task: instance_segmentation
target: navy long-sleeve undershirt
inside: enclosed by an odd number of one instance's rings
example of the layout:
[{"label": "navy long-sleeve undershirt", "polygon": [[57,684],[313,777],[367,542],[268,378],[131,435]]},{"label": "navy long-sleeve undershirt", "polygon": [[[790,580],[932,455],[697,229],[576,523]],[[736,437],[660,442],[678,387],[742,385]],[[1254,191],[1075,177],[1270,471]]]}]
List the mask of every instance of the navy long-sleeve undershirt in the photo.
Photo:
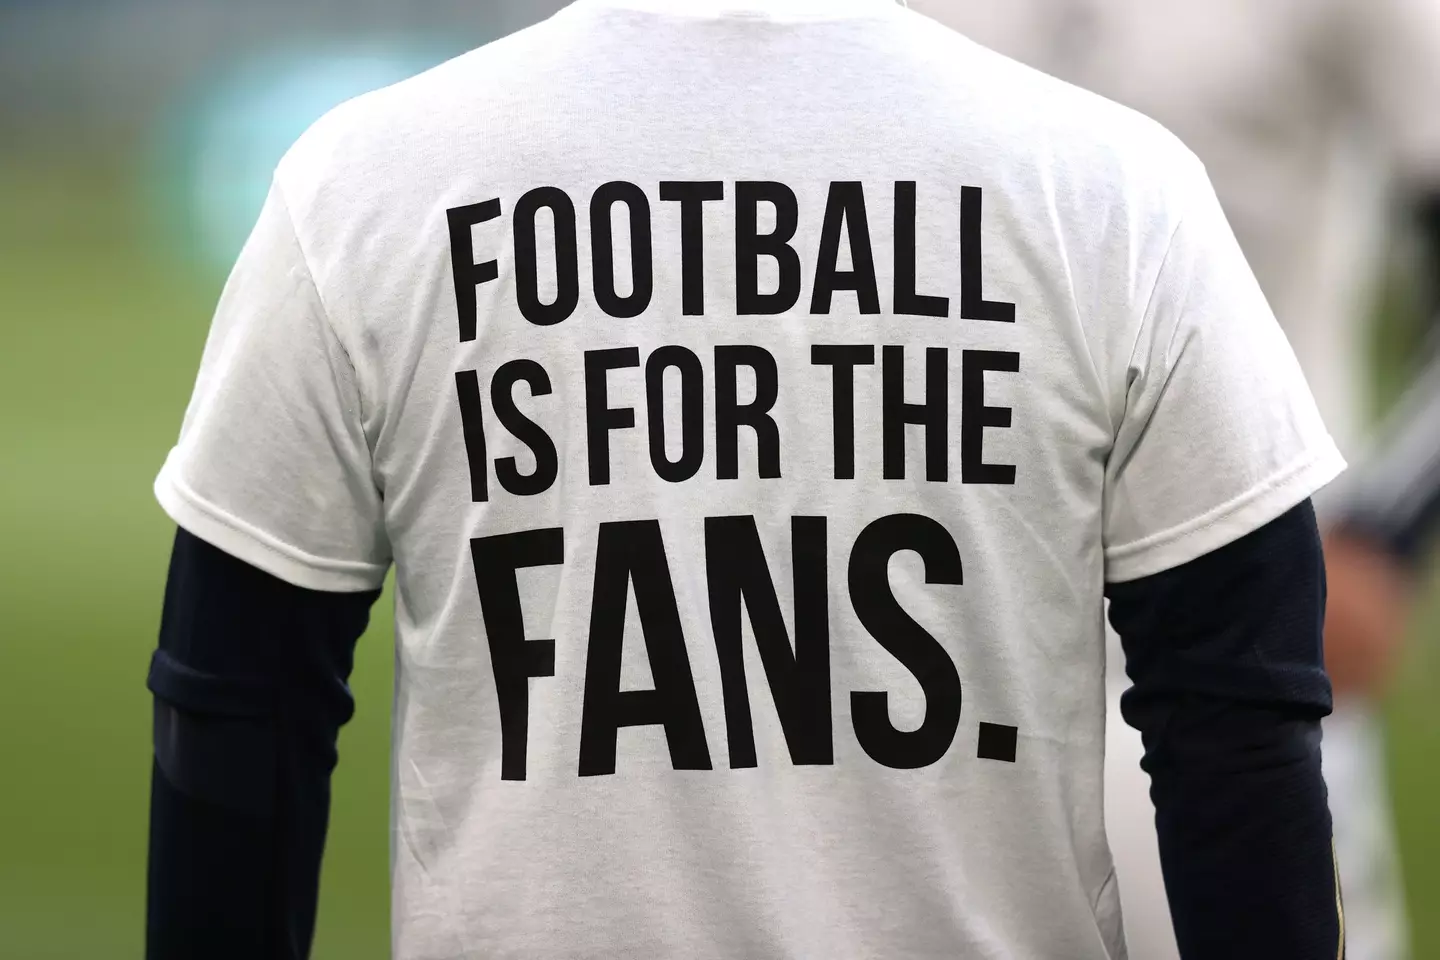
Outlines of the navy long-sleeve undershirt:
[{"label": "navy long-sleeve undershirt", "polygon": [[1163,873],[1178,944],[1185,960],[1329,960],[1342,956],[1343,919],[1326,789],[1321,771],[1321,719],[1332,711],[1332,691],[1323,667],[1324,559],[1313,507],[1307,501],[1262,529],[1181,567],[1134,582],[1109,585],[1110,619],[1123,641],[1132,688],[1120,700],[1126,722],[1141,731],[1145,749],[1142,766],[1150,776]]},{"label": "navy long-sleeve undershirt", "polygon": [[147,958],[157,960],[302,960],[310,953],[339,729],[354,713],[348,682],[355,647],[379,593],[333,594],[305,590],[283,582],[180,530],[174,542],[158,648],[150,664],[149,685],[154,694],[155,738],[148,887]]}]

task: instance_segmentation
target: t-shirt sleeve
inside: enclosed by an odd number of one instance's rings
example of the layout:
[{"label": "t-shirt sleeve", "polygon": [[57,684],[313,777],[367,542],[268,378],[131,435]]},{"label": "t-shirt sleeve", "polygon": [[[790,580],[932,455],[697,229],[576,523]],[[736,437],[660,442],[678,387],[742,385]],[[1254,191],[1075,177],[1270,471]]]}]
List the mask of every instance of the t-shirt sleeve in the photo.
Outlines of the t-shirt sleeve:
[{"label": "t-shirt sleeve", "polygon": [[1195,160],[1174,189],[1174,229],[1124,373],[1124,409],[1107,465],[1104,527],[1106,578],[1112,582],[1133,580],[1176,567],[1228,544],[1274,520],[1334,479],[1346,466],[1325,427],[1295,357],[1237,243],[1203,168]]},{"label": "t-shirt sleeve", "polygon": [[339,592],[371,590],[381,584],[391,560],[364,422],[364,404],[350,356],[328,317],[278,184],[272,190],[222,295],[204,352],[197,382],[177,443],[156,480],[155,493],[166,512],[187,531],[249,564],[302,588]]}]

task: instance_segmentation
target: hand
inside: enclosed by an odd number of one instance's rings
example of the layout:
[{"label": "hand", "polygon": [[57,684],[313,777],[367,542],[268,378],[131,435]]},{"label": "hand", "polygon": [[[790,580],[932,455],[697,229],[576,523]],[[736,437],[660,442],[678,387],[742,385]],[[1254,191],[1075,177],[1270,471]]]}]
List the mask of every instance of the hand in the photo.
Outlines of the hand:
[{"label": "hand", "polygon": [[1393,674],[1411,612],[1414,591],[1409,572],[1376,542],[1341,530],[1332,532],[1324,538],[1328,591],[1324,636],[1326,665],[1337,698],[1360,696],[1372,698],[1382,697]]}]

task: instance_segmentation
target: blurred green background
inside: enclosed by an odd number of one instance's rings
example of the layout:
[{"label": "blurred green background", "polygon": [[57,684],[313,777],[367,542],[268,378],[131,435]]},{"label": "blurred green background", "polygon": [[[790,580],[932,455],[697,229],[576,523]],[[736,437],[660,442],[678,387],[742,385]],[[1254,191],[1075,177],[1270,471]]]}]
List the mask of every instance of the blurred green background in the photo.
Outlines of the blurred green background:
[{"label": "blurred green background", "polygon": [[[547,16],[560,0],[69,0],[0,0],[0,414],[0,895],[0,960],[135,958],[142,956],[150,753],[150,699],[144,681],[156,636],[173,526],[152,499],[151,483],[179,429],[220,285],[259,208],[274,164],[292,140],[330,106]],[[320,960],[380,960],[389,956],[388,811],[393,609],[388,591],[360,648],[353,682],[359,712],[343,734],[315,955]]]},{"label": "blurred green background", "polygon": [[[149,92],[127,100],[116,91],[115,58],[45,77],[57,50],[78,58],[70,43],[39,32],[17,40],[14,0],[0,0],[0,85],[18,95],[0,118],[0,615],[0,959],[139,957],[142,943],[151,705],[143,681],[155,639],[172,527],[153,501],[149,486],[178,430],[223,274],[215,265],[233,252],[237,222],[254,215],[255,169],[266,170],[305,110],[292,110],[247,135],[212,123],[257,107],[220,96],[206,115],[206,89],[234,90],[234,73],[208,88],[202,47],[190,67],[143,78]],[[361,647],[354,681],[359,714],[343,735],[315,956],[321,960],[378,960],[388,956],[387,829],[389,708],[392,673],[391,605],[387,594]],[[1440,632],[1440,589],[1431,589],[1389,710],[1392,776],[1418,960],[1440,960],[1440,883],[1440,649],[1432,641]],[[1376,409],[1391,401],[1413,369],[1418,337],[1401,284],[1376,316]],[[433,16],[434,25],[465,24],[459,35],[477,43],[549,11],[517,3]],[[194,137],[218,136],[227,179],[197,175]],[[320,91],[331,98],[394,67],[394,57]],[[213,203],[216,182],[236,191],[217,212]],[[39,96],[21,82],[22,69],[33,84],[61,85]],[[415,57],[414,36],[407,34],[404,57]]]},{"label": "blurred green background", "polygon": [[[173,526],[151,499],[150,482],[175,437],[195,372],[219,281],[197,270],[183,268],[146,240],[148,214],[127,170],[104,170],[78,157],[9,155],[0,166],[0,434],[4,463],[0,473],[0,636],[0,825],[0,958],[20,960],[141,957],[151,710],[144,680],[155,637]],[[388,957],[387,832],[389,688],[392,676],[388,597],[362,645],[355,681],[359,712],[343,737],[317,957],[359,959]]]}]

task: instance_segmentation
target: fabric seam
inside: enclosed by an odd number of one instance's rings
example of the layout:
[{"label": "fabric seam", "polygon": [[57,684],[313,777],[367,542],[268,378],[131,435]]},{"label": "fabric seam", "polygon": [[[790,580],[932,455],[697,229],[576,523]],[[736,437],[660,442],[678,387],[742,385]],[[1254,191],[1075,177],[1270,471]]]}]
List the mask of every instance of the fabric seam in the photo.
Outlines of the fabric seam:
[{"label": "fabric seam", "polygon": [[[1183,214],[1176,223],[1170,234],[1153,284],[1135,332],[1125,368],[1127,372],[1136,367],[1135,358],[1145,332],[1153,326],[1152,321],[1156,300],[1170,263],[1176,239],[1185,222]],[[1114,434],[1118,438],[1119,429],[1125,422],[1124,407],[1128,407],[1129,382],[1124,384],[1122,409],[1119,423],[1114,425]],[[1191,285],[1187,282],[1182,303],[1188,304]]]},{"label": "fabric seam", "polygon": [[360,408],[357,412],[362,428],[366,418],[366,397],[362,388],[365,381],[361,376],[352,348],[334,320],[332,311],[314,273],[309,252],[296,224],[292,209],[278,173],[272,181],[274,191],[297,249],[300,255],[300,263],[304,270],[306,279],[315,295],[320,307],[321,318],[340,347],[355,377],[356,395]]},{"label": "fabric seam", "polygon": [[201,497],[176,476],[172,467],[167,465],[156,484],[174,494],[183,504],[262,549],[280,558],[314,572],[340,575],[383,574],[388,566],[360,561],[347,561],[311,555],[232,515]]},{"label": "fabric seam", "polygon": [[1150,550],[1171,544],[1197,531],[1209,528],[1230,517],[1274,490],[1282,487],[1316,465],[1340,456],[1332,441],[1326,448],[1308,453],[1304,457],[1270,476],[1243,493],[1199,516],[1147,537],[1105,549],[1106,560],[1126,560]]}]

